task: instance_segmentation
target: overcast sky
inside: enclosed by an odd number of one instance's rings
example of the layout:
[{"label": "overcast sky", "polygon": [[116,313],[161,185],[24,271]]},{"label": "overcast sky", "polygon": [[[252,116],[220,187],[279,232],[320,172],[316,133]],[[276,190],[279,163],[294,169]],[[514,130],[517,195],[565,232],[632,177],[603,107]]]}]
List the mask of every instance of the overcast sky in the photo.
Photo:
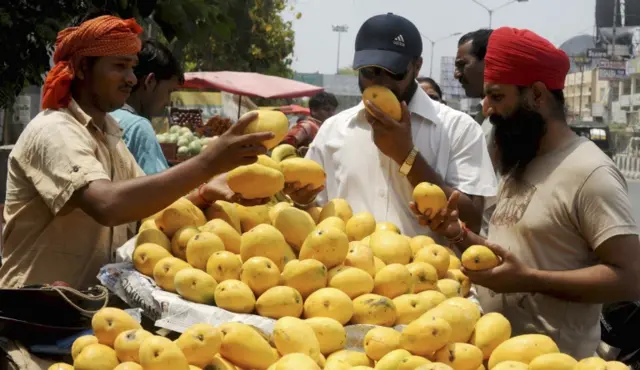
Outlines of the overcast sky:
[{"label": "overcast sky", "polygon": [[[405,17],[412,21],[424,35],[435,40],[457,32],[463,33],[489,26],[488,12],[470,0],[289,0],[295,7],[294,12],[286,15],[290,20],[297,11],[302,13],[301,19],[294,21],[295,36],[294,71],[305,72],[335,73],[337,57],[337,33],[332,32],[332,25],[345,24],[349,27],[348,33],[343,33],[340,50],[340,66],[351,66],[353,57],[355,37],[360,25],[371,16],[391,12]],[[530,29],[547,38],[557,45],[578,34],[592,34],[595,22],[595,0],[530,0],[525,3],[514,3],[496,11],[493,16],[493,28],[508,26]],[[439,80],[440,56],[455,56],[458,35],[437,43],[435,48],[434,69],[434,79]],[[423,75],[428,75],[431,44],[423,39]],[[489,8],[495,8],[505,4],[509,0],[479,0]]]}]

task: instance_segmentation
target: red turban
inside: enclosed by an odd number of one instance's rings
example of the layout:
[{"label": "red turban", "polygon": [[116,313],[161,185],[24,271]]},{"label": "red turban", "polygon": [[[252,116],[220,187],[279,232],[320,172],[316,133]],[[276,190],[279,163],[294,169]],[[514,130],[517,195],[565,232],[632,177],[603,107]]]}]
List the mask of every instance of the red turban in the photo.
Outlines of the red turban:
[{"label": "red turban", "polygon": [[522,86],[529,86],[538,81],[544,83],[549,90],[563,90],[565,82],[565,78],[570,68],[570,61],[565,52],[555,47],[552,43],[531,31],[505,27],[494,30],[489,39],[485,61],[484,82]]},{"label": "red turban", "polygon": [[111,16],[101,16],[83,23],[78,27],[66,28],[58,33],[53,60],[55,64],[47,75],[43,90],[42,109],[57,109],[67,107],[71,100],[71,83],[75,75],[74,70],[81,57],[92,57],[130,55],[136,55],[141,50],[141,41],[138,36],[143,30],[134,19],[125,20]]}]

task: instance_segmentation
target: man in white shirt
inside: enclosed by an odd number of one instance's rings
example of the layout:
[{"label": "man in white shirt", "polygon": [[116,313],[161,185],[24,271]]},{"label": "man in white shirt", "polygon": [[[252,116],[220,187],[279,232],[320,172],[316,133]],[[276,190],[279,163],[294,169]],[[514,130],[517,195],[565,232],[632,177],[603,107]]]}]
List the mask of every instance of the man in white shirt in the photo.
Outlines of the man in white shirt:
[{"label": "man in white shirt", "polygon": [[[448,196],[456,189],[462,192],[460,214],[470,228],[479,230],[483,207],[483,198],[496,195],[496,181],[481,128],[468,115],[431,100],[423,90],[418,88],[416,80],[422,64],[422,40],[418,30],[408,19],[390,13],[372,17],[363,24],[356,38],[354,68],[359,71],[360,90],[375,84],[389,88],[402,103],[403,115],[401,121],[395,121],[368,102],[364,102],[329,119],[322,126],[306,156],[322,165],[327,175],[326,186],[319,189],[294,189],[289,191],[292,200],[302,209],[317,203],[321,205],[334,198],[342,198],[348,201],[354,212],[370,211],[378,221],[389,221],[399,226],[403,234],[412,236],[425,233],[425,229],[419,225],[408,206],[415,186],[424,181],[439,185]],[[365,103],[372,113],[365,112]]]},{"label": "man in white shirt", "polygon": [[[458,42],[458,48],[456,56],[454,76],[461,84],[465,91],[466,96],[470,98],[484,98],[484,72],[485,64],[484,60],[487,50],[488,40],[494,30],[488,29],[480,29],[463,35]],[[480,108],[480,110],[473,119],[481,125],[488,147],[494,167],[496,167],[495,149],[492,138],[493,126],[488,118],[484,109],[484,99]],[[490,219],[495,209],[496,201],[496,197],[490,197],[485,200],[485,209],[483,213],[482,227],[480,235],[486,236]]]}]

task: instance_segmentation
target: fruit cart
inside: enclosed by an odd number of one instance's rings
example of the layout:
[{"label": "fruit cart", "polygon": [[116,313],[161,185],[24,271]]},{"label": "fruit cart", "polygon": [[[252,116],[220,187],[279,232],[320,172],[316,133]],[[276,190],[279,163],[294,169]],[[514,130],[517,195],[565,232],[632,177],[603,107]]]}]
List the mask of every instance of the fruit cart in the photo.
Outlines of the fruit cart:
[{"label": "fruit cart", "polygon": [[156,135],[159,141],[165,157],[169,163],[173,165],[185,160],[192,156],[197,155],[213,138],[222,134],[230,127],[232,123],[231,119],[216,115],[203,122],[201,109],[185,109],[172,107],[169,116],[170,128],[168,133]]},{"label": "fruit cart", "polygon": [[[223,71],[221,72],[194,72],[185,74],[185,82],[181,89],[190,90],[215,90],[238,95],[238,119],[240,116],[243,97],[280,98],[293,98],[313,95],[323,90],[324,88],[280,77],[264,75],[256,73]],[[222,133],[232,125],[232,120],[218,115],[211,117],[203,124],[202,111],[197,109],[184,109],[172,107],[170,113],[170,133],[158,135],[158,139],[169,163],[173,165],[185,160],[199,153],[210,139]],[[289,112],[306,112],[306,107],[292,106],[279,107]]]}]

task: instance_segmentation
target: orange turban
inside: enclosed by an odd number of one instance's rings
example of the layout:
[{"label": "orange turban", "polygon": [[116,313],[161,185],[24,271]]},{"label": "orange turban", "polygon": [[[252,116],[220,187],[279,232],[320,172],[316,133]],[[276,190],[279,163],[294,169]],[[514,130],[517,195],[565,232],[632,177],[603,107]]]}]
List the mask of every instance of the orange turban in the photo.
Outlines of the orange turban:
[{"label": "orange turban", "polygon": [[138,36],[143,30],[134,19],[125,20],[112,16],[101,16],[83,23],[78,27],[70,27],[58,32],[53,60],[55,64],[47,75],[43,90],[42,109],[58,109],[67,107],[71,100],[71,83],[75,75],[74,69],[81,57],[92,57],[130,55],[136,55],[141,50],[141,41]]},{"label": "orange turban", "polygon": [[563,90],[565,82],[565,78],[570,68],[570,61],[565,52],[555,47],[552,43],[531,31],[506,27],[502,27],[494,31],[489,39],[485,61],[484,79],[485,83],[493,83],[523,86],[530,86],[534,83],[539,81],[544,83],[549,90]]}]

